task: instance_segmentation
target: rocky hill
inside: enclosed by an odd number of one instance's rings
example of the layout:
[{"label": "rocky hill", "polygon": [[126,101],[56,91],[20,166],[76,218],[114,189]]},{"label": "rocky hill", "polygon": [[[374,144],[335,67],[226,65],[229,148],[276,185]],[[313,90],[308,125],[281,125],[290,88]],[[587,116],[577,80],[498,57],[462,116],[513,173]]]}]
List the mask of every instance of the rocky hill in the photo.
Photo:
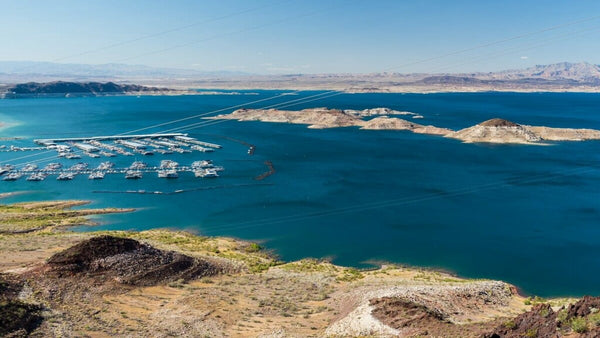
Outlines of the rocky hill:
[{"label": "rocky hill", "polygon": [[230,271],[235,271],[232,265],[222,262],[192,257],[175,252],[156,249],[151,246],[132,239],[109,236],[99,236],[80,243],[49,258],[47,262],[48,273],[57,276],[74,276],[78,275],[93,276],[104,280],[113,279],[123,284],[138,285],[154,285],[178,280],[187,281],[206,276],[211,276]]},{"label": "rocky hill", "polygon": [[90,96],[103,95],[134,94],[143,93],[153,93],[168,92],[170,89],[163,88],[149,87],[132,84],[117,84],[113,82],[108,82],[104,83],[98,82],[71,82],[58,81],[54,82],[43,83],[31,82],[18,84],[6,87],[3,91],[3,96],[7,98],[13,98],[33,96],[72,95],[88,95]]},{"label": "rocky hill", "polygon": [[502,119],[497,118],[488,120],[474,126],[467,128],[445,135],[446,137],[455,138],[468,143],[476,143],[480,142],[491,143],[536,144],[543,144],[544,141],[572,141],[595,140],[600,139],[600,130],[586,129],[560,128],[554,128],[539,126],[534,126],[522,125]]},{"label": "rocky hill", "polygon": [[550,81],[555,80],[571,80],[575,82],[583,83],[600,84],[600,66],[584,62],[576,63],[562,62],[560,63],[545,65],[540,65],[520,70],[510,70],[493,73],[474,74],[474,76],[481,79],[508,80],[531,79],[541,79]]},{"label": "rocky hill", "polygon": [[542,141],[542,138],[523,126],[517,124],[503,119],[496,118],[483,122],[472,127],[466,128],[456,132],[446,135],[449,137],[456,138],[469,143],[477,142],[500,143],[532,143]]}]

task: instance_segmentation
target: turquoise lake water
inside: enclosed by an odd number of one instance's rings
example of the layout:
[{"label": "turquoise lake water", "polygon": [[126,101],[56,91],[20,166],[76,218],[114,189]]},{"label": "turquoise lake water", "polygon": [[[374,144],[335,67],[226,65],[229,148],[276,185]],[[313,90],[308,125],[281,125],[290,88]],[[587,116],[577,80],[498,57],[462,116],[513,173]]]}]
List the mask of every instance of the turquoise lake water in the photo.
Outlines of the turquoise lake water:
[{"label": "turquoise lake water", "polygon": [[[567,142],[546,146],[461,144],[456,140],[397,131],[362,131],[355,128],[312,130],[300,125],[229,121],[189,131],[192,137],[224,145],[218,152],[136,157],[153,165],[168,157],[185,165],[200,159],[211,159],[227,168],[217,180],[198,179],[183,173],[178,180],[163,180],[150,173],[138,181],[125,180],[121,175],[108,175],[104,180],[90,181],[83,175],[70,182],[60,182],[51,177],[42,182],[0,182],[0,192],[28,191],[2,202],[57,199],[90,199],[95,207],[113,206],[140,208],[134,213],[95,217],[102,225],[90,229],[143,229],[163,227],[190,230],[203,235],[223,235],[258,241],[287,261],[306,257],[329,258],[336,264],[368,267],[387,262],[447,269],[461,276],[498,279],[513,283],[527,293],[545,296],[600,294],[600,142]],[[19,136],[25,139],[0,144],[32,146],[34,138],[109,135],[277,95],[277,91],[251,91],[259,95],[231,95],[57,98],[0,100],[0,119],[11,126],[0,130],[0,136]],[[523,124],[600,129],[600,94],[548,94],[476,93],[472,94],[345,94],[289,108],[295,109],[319,106],[352,109],[386,107],[418,113],[426,117],[415,122],[456,129],[464,128],[497,116]],[[94,193],[98,190],[170,190],[215,187],[215,189],[164,195]],[[54,155],[44,154],[21,160],[10,160],[33,153],[0,153],[0,161],[17,164]],[[262,186],[234,186],[258,183],[252,179],[266,171],[265,160],[272,161],[277,173],[260,182]],[[248,106],[259,107],[315,94],[308,92]],[[229,137],[256,145],[255,155],[248,155],[246,146],[225,137]],[[123,156],[110,160],[127,167],[135,158]],[[93,165],[107,159],[81,159]],[[62,160],[66,165],[80,160]]]}]

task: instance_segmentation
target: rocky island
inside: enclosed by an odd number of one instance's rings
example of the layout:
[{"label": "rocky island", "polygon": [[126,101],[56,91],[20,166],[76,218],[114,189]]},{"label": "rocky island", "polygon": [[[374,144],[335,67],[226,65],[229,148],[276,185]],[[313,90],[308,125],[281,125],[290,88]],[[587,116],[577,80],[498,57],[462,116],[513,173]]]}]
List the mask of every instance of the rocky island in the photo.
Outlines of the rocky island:
[{"label": "rocky island", "polygon": [[357,127],[364,130],[404,130],[416,133],[442,136],[457,139],[467,143],[534,144],[543,145],[545,141],[573,141],[600,140],[600,130],[589,129],[555,128],[540,126],[521,125],[510,121],[498,118],[488,120],[474,126],[455,131],[450,129],[427,125],[419,124],[392,116],[403,115],[421,119],[423,116],[415,113],[398,111],[387,108],[377,108],[361,110],[346,110],[323,108],[312,108],[295,111],[272,109],[239,109],[229,114],[225,114],[204,118],[208,119],[215,119],[245,121],[255,121],[300,124],[306,124],[310,128],[316,129],[346,127]]},{"label": "rocky island", "polygon": [[[317,129],[344,127],[359,127],[360,129],[381,130],[385,129],[392,130],[409,130],[418,133],[440,135],[444,135],[452,132],[451,130],[432,126],[425,126],[392,116],[402,115],[414,118],[423,118],[418,114],[410,112],[398,111],[387,108],[377,108],[361,110],[344,110],[324,108],[312,108],[298,111],[292,111],[273,109],[239,109],[229,114],[224,114],[211,117],[206,117],[206,119],[228,119],[242,121],[256,121],[301,124],[308,124],[308,128]],[[365,119],[371,117],[373,119]]]},{"label": "rocky island", "polygon": [[123,95],[170,95],[190,93],[195,93],[185,90],[177,90],[166,88],[152,87],[133,84],[118,84],[114,82],[77,82],[55,81],[42,83],[34,82],[29,82],[6,86],[0,89],[0,98],[44,97],[71,96],[100,96]]},{"label": "rocky island", "polygon": [[600,139],[600,130],[586,129],[560,128],[554,128],[539,126],[535,126],[521,125],[504,119],[497,118],[485,121],[472,127],[466,128],[446,135],[444,136],[458,139],[468,143],[484,142],[489,143],[537,144],[544,144],[544,141],[573,141],[596,140]]},{"label": "rocky island", "polygon": [[391,265],[368,271],[334,265],[326,261],[311,259],[283,263],[259,245],[229,238],[196,236],[188,233],[164,230],[132,231],[71,232],[65,225],[76,225],[69,208],[83,202],[57,201],[4,205],[0,226],[6,230],[0,237],[0,335],[13,337],[32,336],[168,336],[253,337],[392,336],[521,337],[530,334],[577,337],[591,337],[600,333],[600,320],[594,309],[600,308],[600,298],[556,299],[526,298],[518,294],[514,286],[501,281],[464,279],[445,273],[424,269]]}]

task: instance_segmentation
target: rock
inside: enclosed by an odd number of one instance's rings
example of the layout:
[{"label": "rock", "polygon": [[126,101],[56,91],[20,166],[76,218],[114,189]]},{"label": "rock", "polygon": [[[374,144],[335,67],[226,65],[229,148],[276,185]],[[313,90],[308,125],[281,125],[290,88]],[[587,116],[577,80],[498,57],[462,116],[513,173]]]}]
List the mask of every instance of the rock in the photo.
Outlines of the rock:
[{"label": "rock", "polygon": [[[600,309],[600,297],[585,296],[579,301],[565,309],[564,307],[555,313],[549,304],[537,304],[532,307],[530,311],[521,314],[513,319],[507,321],[490,332],[483,336],[487,338],[513,338],[530,336],[543,337],[559,337],[566,336],[589,337],[600,337],[600,327],[595,326],[588,321],[587,317]],[[574,319],[584,319],[584,322],[588,322],[588,328],[585,332],[573,332],[571,325]],[[564,318],[559,318],[559,312],[566,311]]]},{"label": "rock", "polygon": [[453,133],[448,134],[447,137],[456,138],[468,143],[484,142],[491,143],[521,143],[525,144],[543,141],[541,137],[528,129],[516,123],[501,119],[496,118],[481,123],[472,127],[466,128]]},{"label": "rock", "polygon": [[84,273],[100,279],[111,278],[123,284],[140,285],[153,285],[180,280],[185,281],[205,276],[215,275],[225,271],[229,268],[216,262],[184,255],[176,252],[159,250],[149,245],[130,239],[107,236],[101,236],[92,238],[54,255],[48,261],[49,273],[58,276],[70,276]]},{"label": "rock", "polygon": [[41,324],[43,320],[41,313],[43,309],[40,305],[26,303],[18,299],[18,295],[23,287],[22,282],[9,275],[0,274],[0,337],[23,337],[27,336]]}]

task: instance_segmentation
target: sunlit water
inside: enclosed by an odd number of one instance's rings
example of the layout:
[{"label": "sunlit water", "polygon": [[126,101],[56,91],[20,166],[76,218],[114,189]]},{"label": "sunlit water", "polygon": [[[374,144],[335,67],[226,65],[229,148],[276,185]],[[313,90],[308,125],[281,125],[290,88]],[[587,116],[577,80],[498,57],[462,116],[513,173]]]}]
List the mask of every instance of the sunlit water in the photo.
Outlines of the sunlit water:
[{"label": "sunlit water", "polygon": [[[199,179],[188,173],[175,180],[159,179],[152,173],[137,181],[126,180],[120,175],[108,175],[104,180],[92,181],[81,175],[72,181],[60,182],[51,177],[42,182],[0,182],[0,192],[29,191],[3,202],[57,199],[91,199],[94,207],[138,207],[135,213],[94,217],[102,225],[88,229],[145,229],[163,227],[190,230],[200,234],[232,236],[259,241],[286,261],[307,257],[329,258],[336,264],[364,267],[390,262],[447,269],[462,276],[501,279],[513,283],[529,293],[541,295],[600,294],[600,142],[567,142],[546,146],[464,144],[452,139],[394,131],[363,131],[353,128],[314,130],[298,125],[229,121],[189,131],[190,135],[206,141],[222,144],[224,148],[211,154],[158,155],[136,158],[156,165],[166,157],[186,165],[198,159],[211,159],[227,168],[217,180]],[[0,100],[0,119],[11,126],[0,131],[3,136],[21,136],[25,139],[1,144],[31,146],[33,138],[109,135],[277,95],[274,91],[253,91],[260,95],[215,95],[163,97],[57,98]],[[600,94],[541,94],[483,93],[479,94],[345,94],[291,108],[322,106],[357,109],[384,107],[415,112],[426,117],[415,122],[456,129],[463,128],[497,116],[525,124],[600,129]],[[216,188],[169,195],[153,195],[98,193],[93,191],[156,190],[163,192],[204,187]],[[9,160],[34,153],[0,153],[1,160],[16,164],[53,155],[43,154],[20,160]],[[277,173],[259,182],[253,178],[268,170],[263,161],[272,160]],[[315,94],[311,92],[252,105],[258,107]],[[135,158],[121,156],[112,160],[122,167],[130,164]],[[247,146],[226,137],[254,144],[257,152],[247,155]],[[108,159],[82,159],[93,166]],[[159,131],[198,120],[148,130]],[[79,160],[62,160],[65,165]],[[237,186],[260,183],[264,185]]]}]

